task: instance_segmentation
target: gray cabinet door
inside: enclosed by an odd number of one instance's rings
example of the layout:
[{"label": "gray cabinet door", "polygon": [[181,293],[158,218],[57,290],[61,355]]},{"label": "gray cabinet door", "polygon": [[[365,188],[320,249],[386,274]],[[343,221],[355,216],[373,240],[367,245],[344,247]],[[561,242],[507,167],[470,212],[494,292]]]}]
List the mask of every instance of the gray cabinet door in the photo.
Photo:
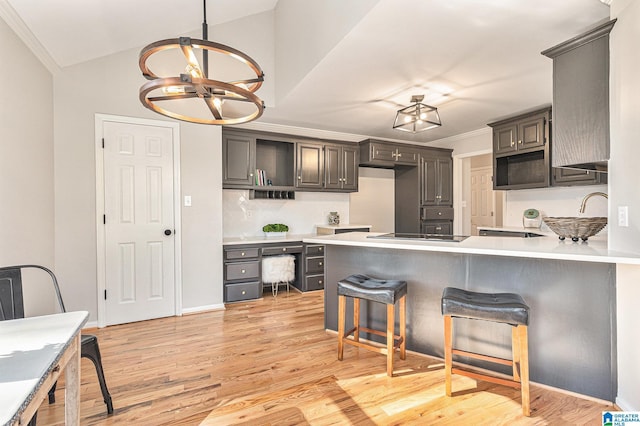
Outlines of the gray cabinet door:
[{"label": "gray cabinet door", "polygon": [[315,188],[319,189],[323,188],[324,165],[323,146],[319,144],[313,144],[297,143],[296,187],[303,188]]},{"label": "gray cabinet door", "polygon": [[421,163],[422,189],[421,205],[438,205],[438,197],[437,166],[437,158],[422,158]]},{"label": "gray cabinet door", "polygon": [[325,145],[324,150],[324,170],[325,174],[324,181],[324,187],[328,189],[342,189],[342,172],[343,160],[341,155],[342,153],[342,147],[335,145]]},{"label": "gray cabinet door", "polygon": [[577,186],[586,185],[607,184],[607,173],[600,173],[593,171],[587,170],[560,168],[553,168],[553,186]]},{"label": "gray cabinet door", "polygon": [[240,135],[232,134],[234,135],[223,135],[222,145],[223,163],[223,188],[245,188],[252,187],[254,183],[255,155],[255,137]]},{"label": "gray cabinet door", "polygon": [[426,206],[433,205],[452,205],[453,201],[453,187],[452,158],[436,158],[421,158],[422,191],[421,204]]},{"label": "gray cabinet door", "polygon": [[439,184],[440,190],[438,204],[441,205],[453,205],[453,175],[452,158],[439,158],[437,161],[438,177],[440,185]]},{"label": "gray cabinet door", "polygon": [[545,115],[539,115],[524,119],[518,122],[518,138],[517,145],[518,151],[524,151],[541,148],[545,143],[545,131],[546,119]]},{"label": "gray cabinet door", "polygon": [[517,151],[517,144],[516,144],[518,133],[517,125],[512,123],[500,126],[493,129],[493,145],[494,154],[501,154],[513,152]]},{"label": "gray cabinet door", "polygon": [[344,146],[342,149],[342,189],[349,191],[358,191],[358,176],[359,154],[359,150],[357,146],[352,147]]}]

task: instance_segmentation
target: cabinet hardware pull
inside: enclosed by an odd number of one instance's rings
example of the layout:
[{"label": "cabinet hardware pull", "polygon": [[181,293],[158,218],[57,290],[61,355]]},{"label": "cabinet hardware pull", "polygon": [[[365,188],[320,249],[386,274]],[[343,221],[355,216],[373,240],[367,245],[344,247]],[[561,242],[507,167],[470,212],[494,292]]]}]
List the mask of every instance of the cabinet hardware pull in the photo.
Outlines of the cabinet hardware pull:
[{"label": "cabinet hardware pull", "polygon": [[323,266],[323,263],[321,262],[319,262],[319,266]]},{"label": "cabinet hardware pull", "polygon": [[301,180],[301,176],[298,176],[298,180]]},{"label": "cabinet hardware pull", "polygon": [[323,247],[319,247],[319,251],[323,251]]},{"label": "cabinet hardware pull", "polygon": [[438,216],[439,214],[441,217],[442,213],[443,212],[438,212]]},{"label": "cabinet hardware pull", "polygon": [[246,294],[246,292],[244,289],[241,294],[244,295]]},{"label": "cabinet hardware pull", "polygon": [[512,148],[515,144],[516,143],[512,140],[510,144],[510,145]]},{"label": "cabinet hardware pull", "polygon": [[242,274],[246,273],[246,271],[247,270],[243,269],[241,271]]},{"label": "cabinet hardware pull", "polygon": [[518,143],[521,144],[522,144],[522,140],[519,140]]},{"label": "cabinet hardware pull", "polygon": [[241,256],[245,256],[245,252],[241,252]]},{"label": "cabinet hardware pull", "polygon": [[282,251],[285,252],[288,250],[286,248],[282,248]]},{"label": "cabinet hardware pull", "polygon": [[323,281],[321,280],[318,281],[319,284],[323,284]]}]

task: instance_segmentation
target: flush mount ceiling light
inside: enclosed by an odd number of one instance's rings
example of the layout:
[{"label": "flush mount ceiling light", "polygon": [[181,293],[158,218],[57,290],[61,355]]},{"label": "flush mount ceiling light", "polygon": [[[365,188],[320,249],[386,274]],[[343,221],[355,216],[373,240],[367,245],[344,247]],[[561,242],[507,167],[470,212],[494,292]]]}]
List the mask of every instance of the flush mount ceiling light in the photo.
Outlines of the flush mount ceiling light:
[{"label": "flush mount ceiling light", "polygon": [[393,127],[395,129],[415,133],[437,127],[442,125],[437,108],[432,106],[421,103],[424,98],[424,95],[414,95],[411,99],[412,105],[406,107],[398,110]]},{"label": "flush mount ceiling light", "polygon": [[[139,56],[139,67],[148,82],[141,86],[139,93],[139,99],[144,106],[160,114],[180,120],[195,123],[221,125],[245,123],[260,118],[264,109],[264,102],[253,93],[260,88],[264,80],[264,74],[257,62],[242,52],[228,46],[207,40],[206,0],[203,0],[204,19],[202,24],[203,40],[184,37],[163,40],[152,43],[142,49]],[[241,72],[240,76],[222,81],[209,75],[209,53],[221,61],[214,68],[222,74],[232,72]],[[151,61],[156,69],[164,69],[179,62],[183,69],[168,76],[159,76],[150,69]],[[224,67],[221,62],[226,62]]]}]

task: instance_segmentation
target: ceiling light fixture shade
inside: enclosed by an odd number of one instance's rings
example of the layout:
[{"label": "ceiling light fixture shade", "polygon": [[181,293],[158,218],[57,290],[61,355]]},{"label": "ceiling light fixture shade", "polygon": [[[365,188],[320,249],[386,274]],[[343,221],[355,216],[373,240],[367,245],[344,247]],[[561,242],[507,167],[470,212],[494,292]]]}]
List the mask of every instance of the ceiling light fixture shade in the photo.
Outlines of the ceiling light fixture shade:
[{"label": "ceiling light fixture shade", "polygon": [[424,98],[424,95],[414,95],[411,99],[412,105],[408,106],[397,111],[393,128],[399,130],[415,133],[437,127],[442,125],[437,108],[432,106],[421,103]]},{"label": "ceiling light fixture shade", "polygon": [[[245,123],[259,118],[264,110],[264,103],[254,92],[260,88],[264,80],[264,74],[257,62],[243,52],[228,46],[207,40],[206,0],[203,0],[204,18],[202,26],[203,40],[184,37],[163,40],[150,44],[142,49],[139,56],[139,67],[144,77],[150,80],[140,87],[139,98],[144,106],[160,114],[183,121],[202,124],[225,125]],[[216,55],[220,58],[233,59],[231,69],[235,72],[239,64],[244,68],[245,76],[228,81],[215,80],[209,77],[209,53]],[[171,76],[160,76],[150,69],[151,58],[165,55],[171,51],[177,52],[186,62],[184,71]],[[202,66],[198,58],[202,58]]]}]

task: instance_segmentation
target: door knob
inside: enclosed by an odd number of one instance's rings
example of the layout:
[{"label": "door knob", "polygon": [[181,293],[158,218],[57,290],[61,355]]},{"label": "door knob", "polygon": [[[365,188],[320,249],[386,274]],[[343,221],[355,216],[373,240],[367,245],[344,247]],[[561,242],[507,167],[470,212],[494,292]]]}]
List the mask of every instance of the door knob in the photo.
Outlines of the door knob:
[{"label": "door knob", "polygon": [[172,233],[173,232],[169,229],[165,229],[167,230],[164,230],[164,234],[167,236],[171,235]]}]

